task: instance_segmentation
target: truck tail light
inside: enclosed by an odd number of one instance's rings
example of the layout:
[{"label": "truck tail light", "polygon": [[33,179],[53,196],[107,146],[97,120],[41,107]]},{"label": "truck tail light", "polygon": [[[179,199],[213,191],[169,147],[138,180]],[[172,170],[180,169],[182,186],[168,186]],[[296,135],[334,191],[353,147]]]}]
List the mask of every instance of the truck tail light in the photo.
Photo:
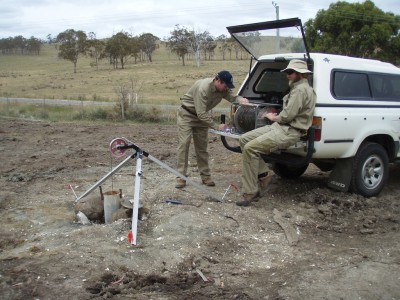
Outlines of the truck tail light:
[{"label": "truck tail light", "polygon": [[312,125],[315,129],[314,141],[319,141],[321,140],[322,124],[322,118],[320,117],[316,117],[314,116],[313,118]]}]

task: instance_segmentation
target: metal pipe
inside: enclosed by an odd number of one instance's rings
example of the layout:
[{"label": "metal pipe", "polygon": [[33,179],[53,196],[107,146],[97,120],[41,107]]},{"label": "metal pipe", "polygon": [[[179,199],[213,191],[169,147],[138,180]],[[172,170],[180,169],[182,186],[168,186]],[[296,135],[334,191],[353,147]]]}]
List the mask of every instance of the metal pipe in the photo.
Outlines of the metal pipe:
[{"label": "metal pipe", "polygon": [[83,194],[78,198],[74,201],[76,202],[80,202],[79,201],[90,193],[99,186],[106,180],[124,166],[126,162],[133,158],[134,158],[135,154],[133,155],[128,157],[124,160],[112,170],[108,173],[102,178],[98,181],[90,188]]}]

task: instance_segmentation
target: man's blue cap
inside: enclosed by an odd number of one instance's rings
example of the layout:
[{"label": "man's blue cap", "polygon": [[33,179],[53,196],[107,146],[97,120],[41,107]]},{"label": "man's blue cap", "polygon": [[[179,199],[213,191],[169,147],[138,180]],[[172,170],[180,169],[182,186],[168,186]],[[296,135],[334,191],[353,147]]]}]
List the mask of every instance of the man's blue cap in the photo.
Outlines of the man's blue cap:
[{"label": "man's blue cap", "polygon": [[229,89],[231,89],[235,88],[235,87],[233,83],[233,77],[230,72],[224,70],[219,72],[216,77],[226,84]]}]

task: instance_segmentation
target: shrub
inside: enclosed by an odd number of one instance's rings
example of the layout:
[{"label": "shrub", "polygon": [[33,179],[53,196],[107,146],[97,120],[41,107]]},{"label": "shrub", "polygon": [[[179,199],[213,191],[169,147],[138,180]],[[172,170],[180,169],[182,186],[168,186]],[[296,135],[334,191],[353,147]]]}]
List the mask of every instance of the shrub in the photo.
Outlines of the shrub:
[{"label": "shrub", "polygon": [[38,110],[34,113],[34,117],[40,119],[44,120],[49,119],[49,117],[50,115],[48,110],[44,109],[40,109]]},{"label": "shrub", "polygon": [[135,105],[133,106],[128,108],[125,115],[126,120],[129,120],[137,122],[146,122],[153,123],[160,122],[161,118],[160,116],[161,112],[157,107],[153,106],[147,107]]}]

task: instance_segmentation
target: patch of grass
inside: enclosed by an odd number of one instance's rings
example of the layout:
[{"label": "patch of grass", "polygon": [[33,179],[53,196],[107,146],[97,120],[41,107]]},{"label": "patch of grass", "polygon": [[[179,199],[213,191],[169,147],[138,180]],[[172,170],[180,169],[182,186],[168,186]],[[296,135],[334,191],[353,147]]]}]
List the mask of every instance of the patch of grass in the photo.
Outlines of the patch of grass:
[{"label": "patch of grass", "polygon": [[153,123],[176,124],[176,110],[162,111],[156,106],[149,106],[143,107],[135,105],[127,109],[125,113],[125,118],[123,119],[121,114],[116,107],[111,106],[107,107],[73,106],[38,105],[14,103],[9,103],[7,104],[0,104],[0,116],[12,118],[16,118],[40,120],[46,120],[55,122],[60,121],[74,121],[72,122],[81,121],[110,122],[120,122],[125,121],[135,123]]},{"label": "patch of grass", "polygon": [[71,117],[74,121],[86,120],[93,121],[106,121],[110,119],[109,114],[110,116],[111,112],[110,109],[98,108],[93,109],[89,109],[85,108],[87,109],[82,109],[73,113]]}]

